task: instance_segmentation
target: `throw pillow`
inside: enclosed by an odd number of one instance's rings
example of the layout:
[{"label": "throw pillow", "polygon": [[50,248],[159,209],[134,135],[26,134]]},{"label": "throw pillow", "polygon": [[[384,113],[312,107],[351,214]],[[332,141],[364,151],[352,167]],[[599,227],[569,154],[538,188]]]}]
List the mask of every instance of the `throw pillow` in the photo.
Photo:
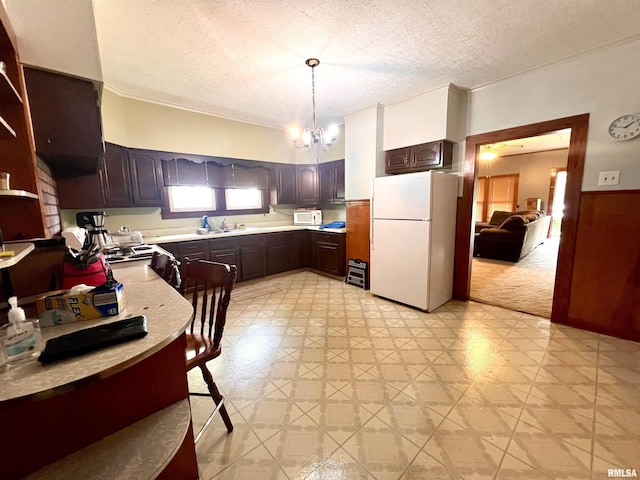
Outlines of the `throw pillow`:
[{"label": "throw pillow", "polygon": [[502,223],[499,228],[511,231],[520,230],[525,224],[529,223],[528,219],[521,215],[512,215]]}]

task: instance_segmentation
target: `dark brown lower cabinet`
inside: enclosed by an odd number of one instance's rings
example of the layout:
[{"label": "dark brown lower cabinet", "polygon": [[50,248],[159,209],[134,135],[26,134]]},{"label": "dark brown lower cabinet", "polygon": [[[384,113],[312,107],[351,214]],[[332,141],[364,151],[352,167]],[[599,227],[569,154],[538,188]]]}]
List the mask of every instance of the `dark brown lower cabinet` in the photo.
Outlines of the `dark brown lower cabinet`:
[{"label": "dark brown lower cabinet", "polygon": [[337,276],[344,276],[346,270],[345,247],[345,234],[319,232],[304,230],[297,230],[288,232],[279,232],[188,241],[162,244],[161,246],[182,262],[187,257],[194,259],[202,259],[236,265],[238,269],[238,282],[253,279],[300,268],[310,267]]},{"label": "dark brown lower cabinet", "polygon": [[210,250],[209,255],[211,261],[229,264],[230,265],[236,265],[238,269],[237,281],[242,281],[242,272],[240,258],[240,250],[238,237],[229,237],[231,238],[213,239],[209,240],[209,246]]},{"label": "dark brown lower cabinet", "polygon": [[311,267],[324,272],[338,276],[344,276],[346,268],[345,251],[345,235],[341,234],[325,232],[315,232],[310,232],[311,252]]},{"label": "dark brown lower cabinet", "polygon": [[294,269],[294,265],[293,232],[279,232],[277,233],[271,233],[266,235],[266,261],[267,275],[279,273]]},{"label": "dark brown lower cabinet", "polygon": [[258,234],[256,235],[249,235],[240,237],[240,260],[242,272],[242,280],[246,280],[263,277],[267,275],[265,248],[265,234]]},{"label": "dark brown lower cabinet", "polygon": [[309,231],[305,230],[299,230],[292,232],[293,244],[293,269],[296,269],[308,267],[310,263],[309,260],[310,255],[309,254]]}]

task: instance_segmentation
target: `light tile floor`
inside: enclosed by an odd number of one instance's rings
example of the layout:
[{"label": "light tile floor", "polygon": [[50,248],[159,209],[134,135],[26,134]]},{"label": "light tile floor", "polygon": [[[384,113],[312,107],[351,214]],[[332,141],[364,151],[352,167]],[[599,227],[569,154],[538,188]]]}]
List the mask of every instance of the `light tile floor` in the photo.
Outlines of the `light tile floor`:
[{"label": "light tile floor", "polygon": [[[472,302],[453,301],[428,314],[373,296],[366,290],[309,272],[298,272],[268,280],[282,291],[230,304],[222,356],[209,365],[225,397],[235,429],[228,436],[220,417],[216,417],[196,446],[201,479],[332,479],[607,479],[609,469],[640,469],[640,344],[554,324],[542,318]],[[195,431],[203,424],[213,405],[209,398],[191,397]],[[206,391],[198,369],[188,376],[192,389]]]}]

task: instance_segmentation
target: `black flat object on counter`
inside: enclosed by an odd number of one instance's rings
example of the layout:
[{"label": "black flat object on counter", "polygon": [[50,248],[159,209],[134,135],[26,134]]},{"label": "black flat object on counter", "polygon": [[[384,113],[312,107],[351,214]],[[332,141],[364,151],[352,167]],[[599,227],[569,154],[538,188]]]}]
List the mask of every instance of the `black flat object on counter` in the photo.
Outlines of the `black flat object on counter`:
[{"label": "black flat object on counter", "polygon": [[77,356],[110,346],[146,336],[148,332],[147,328],[146,317],[143,315],[85,329],[50,339],[46,343],[45,348],[37,360],[44,364],[67,358]]}]

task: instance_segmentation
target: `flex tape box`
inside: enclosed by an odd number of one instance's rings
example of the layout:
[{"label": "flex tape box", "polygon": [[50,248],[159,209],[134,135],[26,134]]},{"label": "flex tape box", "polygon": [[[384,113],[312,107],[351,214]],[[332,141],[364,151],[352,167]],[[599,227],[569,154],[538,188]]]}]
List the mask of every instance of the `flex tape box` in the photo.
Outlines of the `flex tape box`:
[{"label": "flex tape box", "polygon": [[36,306],[41,327],[56,325],[78,321],[116,315],[122,312],[124,308],[123,284],[116,283],[110,286],[106,284],[96,287],[86,292],[70,294],[70,290],[51,292],[36,301]]}]

